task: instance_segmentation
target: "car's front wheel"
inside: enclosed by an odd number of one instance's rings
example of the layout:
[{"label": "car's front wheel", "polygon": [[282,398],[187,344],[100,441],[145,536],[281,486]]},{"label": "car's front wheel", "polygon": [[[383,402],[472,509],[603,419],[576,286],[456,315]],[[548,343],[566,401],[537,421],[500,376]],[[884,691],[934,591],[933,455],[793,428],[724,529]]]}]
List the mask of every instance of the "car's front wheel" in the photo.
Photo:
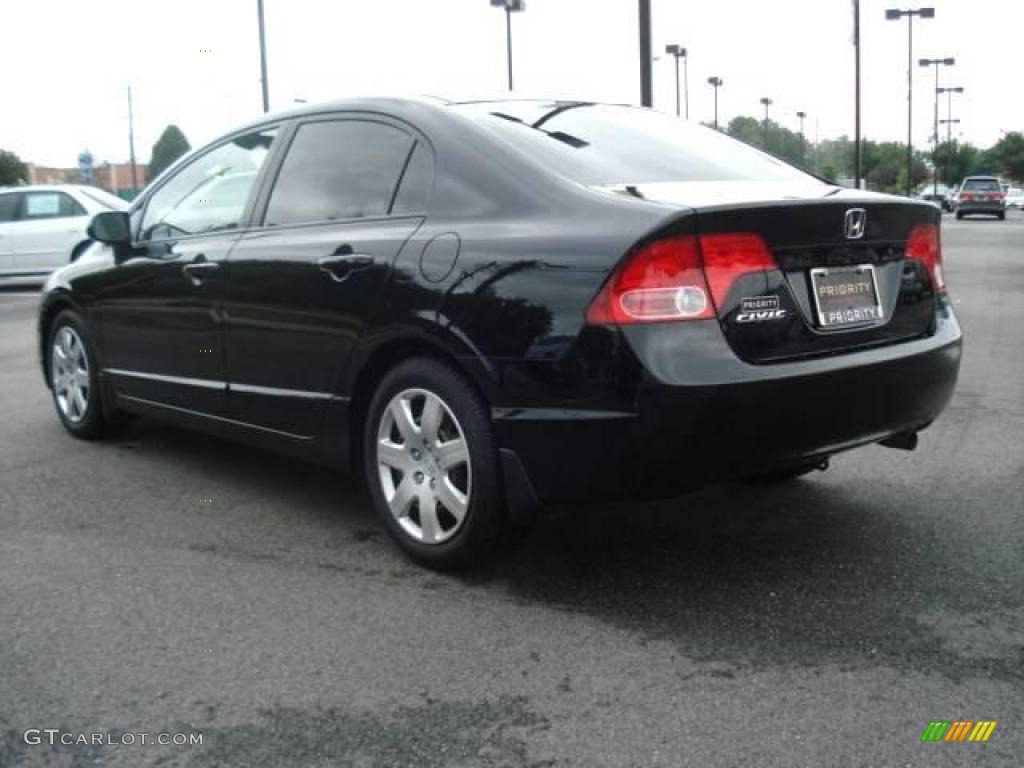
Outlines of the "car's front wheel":
[{"label": "car's front wheel", "polygon": [[98,366],[90,335],[83,319],[75,311],[65,310],[56,317],[51,327],[48,339],[48,357],[47,364],[50,387],[57,412],[65,428],[76,437],[93,438],[100,436],[107,425],[102,408]]},{"label": "car's front wheel", "polygon": [[506,528],[498,455],[486,403],[464,377],[448,365],[430,358],[413,358],[395,367],[381,380],[368,410],[364,438],[364,461],[367,484],[374,504],[396,542],[411,558],[430,567],[443,570],[475,564],[494,553]]}]

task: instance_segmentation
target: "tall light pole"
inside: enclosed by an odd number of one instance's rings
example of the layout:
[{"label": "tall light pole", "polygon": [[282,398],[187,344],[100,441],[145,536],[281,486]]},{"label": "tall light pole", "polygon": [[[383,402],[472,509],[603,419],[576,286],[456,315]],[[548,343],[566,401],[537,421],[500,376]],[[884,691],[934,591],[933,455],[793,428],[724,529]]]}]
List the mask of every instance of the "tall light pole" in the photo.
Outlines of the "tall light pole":
[{"label": "tall light pole", "polygon": [[266,49],[266,42],[264,16],[264,7],[263,0],[257,0],[258,26],[259,36],[260,54],[261,81],[263,112],[269,112],[269,88],[267,74]]},{"label": "tall light pole", "polygon": [[[937,96],[943,93],[947,94],[947,117],[950,120],[942,120],[941,123],[949,124],[952,119],[952,96],[954,93],[959,94],[964,94],[964,88],[960,86],[955,87],[937,87],[936,92]],[[947,138],[947,142],[951,140],[951,137],[948,132]]]},{"label": "tall light pole", "polygon": [[805,157],[806,149],[806,139],[804,129],[804,123],[807,113],[801,110],[796,112],[796,115],[799,121],[799,133],[801,149],[801,154],[802,162],[806,163],[806,155]]},{"label": "tall light pole", "polygon": [[945,58],[936,58],[932,59],[924,58],[919,59],[919,65],[923,67],[933,66],[935,71],[934,125],[933,142],[933,195],[937,195],[938,174],[937,163],[937,152],[939,140],[939,66],[951,66],[955,64],[955,58],[949,57]]},{"label": "tall light pole", "polygon": [[888,20],[899,20],[905,16],[908,21],[908,134],[907,149],[907,197],[911,196],[913,184],[912,180],[913,158],[912,131],[913,42],[913,17],[918,16],[923,19],[934,18],[935,13],[934,8],[928,7],[916,9],[887,9],[884,16]]},{"label": "tall light pole", "polygon": [[651,0],[638,0],[638,18],[639,40],[640,68],[641,102],[642,106],[649,107],[653,106],[652,70],[651,18]]},{"label": "tall light pole", "polygon": [[674,45],[667,45],[665,49],[666,54],[673,55],[675,62],[676,104],[676,113],[679,117],[681,113],[680,104],[680,88],[679,61],[682,57],[684,64],[684,81],[683,85],[684,91],[685,117],[689,119],[688,100],[688,61],[687,50],[684,46]]},{"label": "tall light pole", "polygon": [[768,151],[768,131],[769,109],[770,106],[773,102],[771,98],[767,97],[761,97],[760,102],[765,108],[765,114],[763,128],[763,142],[765,151]]},{"label": "tall light pole", "polygon": [[508,90],[513,91],[512,39],[511,28],[511,17],[513,12],[521,12],[525,10],[525,0],[490,0],[491,7],[495,7],[504,8],[506,15],[506,42],[507,64],[507,76]]},{"label": "tall light pole", "polygon": [[714,93],[714,127],[717,131],[719,127],[718,118],[718,88],[722,86],[725,82],[719,76],[713,76],[708,78],[707,82],[713,87]]},{"label": "tall light pole", "polygon": [[855,129],[854,133],[855,153],[854,161],[855,185],[857,189],[861,189],[861,171],[862,159],[861,136],[861,68],[860,45],[860,0],[853,0],[853,11],[854,15],[853,28],[853,40],[855,59]]},{"label": "tall light pole", "polygon": [[134,141],[134,123],[132,93],[130,84],[127,88],[128,113],[129,131],[129,158],[131,169],[133,198],[138,192],[137,165],[136,161]]},{"label": "tall light pole", "polygon": [[951,143],[951,130],[953,124],[958,124],[962,121],[957,118],[940,119],[940,123],[946,125],[947,129],[947,144]]}]

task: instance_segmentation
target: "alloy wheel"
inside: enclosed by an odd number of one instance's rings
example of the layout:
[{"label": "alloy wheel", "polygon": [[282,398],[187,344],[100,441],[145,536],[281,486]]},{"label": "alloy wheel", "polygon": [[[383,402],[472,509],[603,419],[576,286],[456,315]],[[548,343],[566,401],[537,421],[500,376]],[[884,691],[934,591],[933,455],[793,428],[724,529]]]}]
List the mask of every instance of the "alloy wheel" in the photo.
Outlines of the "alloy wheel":
[{"label": "alloy wheel", "polygon": [[51,384],[61,414],[71,423],[78,424],[85,418],[88,410],[90,384],[89,377],[89,364],[84,345],[76,330],[70,326],[62,326],[54,337],[51,354]]},{"label": "alloy wheel", "polygon": [[379,478],[384,497],[391,514],[409,536],[423,544],[440,544],[450,539],[460,529],[466,518],[472,489],[472,466],[464,432],[449,406],[437,395],[427,390],[418,388],[401,391],[392,398],[380,417],[376,442],[376,456]]}]

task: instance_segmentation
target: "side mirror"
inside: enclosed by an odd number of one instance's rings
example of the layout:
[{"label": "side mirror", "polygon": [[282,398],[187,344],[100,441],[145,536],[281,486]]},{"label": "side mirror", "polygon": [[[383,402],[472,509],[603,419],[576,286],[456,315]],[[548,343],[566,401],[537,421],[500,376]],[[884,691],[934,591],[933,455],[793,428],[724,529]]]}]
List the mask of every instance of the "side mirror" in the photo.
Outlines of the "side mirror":
[{"label": "side mirror", "polygon": [[99,242],[113,245],[126,244],[131,240],[130,219],[128,213],[121,211],[107,211],[96,214],[87,228],[87,233],[90,238]]}]

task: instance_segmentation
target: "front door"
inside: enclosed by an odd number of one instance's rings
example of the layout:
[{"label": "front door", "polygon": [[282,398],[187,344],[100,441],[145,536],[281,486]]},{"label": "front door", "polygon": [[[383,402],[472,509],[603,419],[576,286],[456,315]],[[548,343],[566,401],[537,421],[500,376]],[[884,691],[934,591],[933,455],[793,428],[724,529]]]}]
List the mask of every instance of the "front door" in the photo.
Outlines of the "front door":
[{"label": "front door", "polygon": [[170,408],[223,417],[226,409],[226,363],[222,310],[229,278],[228,257],[244,224],[260,167],[272,144],[275,128],[233,138],[198,156],[167,179],[146,200],[136,243],[96,302],[102,334],[104,370],[114,381],[120,396]]},{"label": "front door", "polygon": [[363,119],[318,119],[298,125],[273,187],[267,195],[262,225],[245,234],[230,256],[231,282],[226,308],[230,417],[251,424],[307,437],[317,433],[350,354],[377,302],[399,251],[423,220],[415,215],[393,215],[393,197],[415,141],[409,133],[387,122]]}]

